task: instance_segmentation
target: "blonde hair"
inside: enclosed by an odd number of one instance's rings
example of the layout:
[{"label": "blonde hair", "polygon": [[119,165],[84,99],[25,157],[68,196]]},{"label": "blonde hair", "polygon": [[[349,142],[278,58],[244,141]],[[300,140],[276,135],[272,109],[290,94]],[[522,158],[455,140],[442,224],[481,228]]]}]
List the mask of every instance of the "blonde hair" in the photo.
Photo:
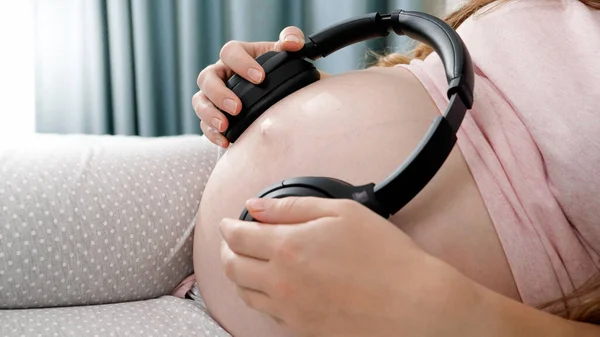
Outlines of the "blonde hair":
[{"label": "blonde hair", "polygon": [[[397,53],[377,56],[377,58],[373,65],[381,67],[389,67],[401,64],[408,64],[413,59],[424,59],[433,52],[432,48],[427,45],[421,43],[408,55]],[[507,2],[512,0],[472,0],[448,15],[445,20],[452,28],[456,29],[467,19],[485,7],[495,2],[499,4]],[[600,9],[600,0],[581,0],[579,1],[594,9]]]},{"label": "blonde hair", "polygon": [[[600,275],[596,275],[581,287],[574,292],[563,297],[540,306],[540,309],[547,309],[555,314],[571,320],[580,321],[600,325]],[[407,64],[413,59],[424,59],[433,52],[432,48],[424,44],[420,44],[408,55],[397,53],[393,53],[385,55],[376,55],[376,61],[371,65],[382,67],[391,67],[400,64]],[[473,0],[448,15],[445,20],[452,28],[456,29],[468,18],[472,16],[487,6],[497,2],[497,5],[511,1],[519,1],[517,0]],[[600,0],[579,0],[584,4],[595,9],[600,9]]]}]

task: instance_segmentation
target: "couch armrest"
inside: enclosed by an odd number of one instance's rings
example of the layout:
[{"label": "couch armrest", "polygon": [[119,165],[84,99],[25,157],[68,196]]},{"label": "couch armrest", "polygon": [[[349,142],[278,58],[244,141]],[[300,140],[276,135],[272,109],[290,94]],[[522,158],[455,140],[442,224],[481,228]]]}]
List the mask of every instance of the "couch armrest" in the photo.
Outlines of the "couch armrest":
[{"label": "couch armrest", "polygon": [[219,155],[219,149],[201,136],[184,136],[153,138],[124,136],[59,135],[38,135],[0,146],[0,309],[95,304],[148,299],[168,294],[184,278],[192,273],[192,238],[194,221],[204,187]]}]

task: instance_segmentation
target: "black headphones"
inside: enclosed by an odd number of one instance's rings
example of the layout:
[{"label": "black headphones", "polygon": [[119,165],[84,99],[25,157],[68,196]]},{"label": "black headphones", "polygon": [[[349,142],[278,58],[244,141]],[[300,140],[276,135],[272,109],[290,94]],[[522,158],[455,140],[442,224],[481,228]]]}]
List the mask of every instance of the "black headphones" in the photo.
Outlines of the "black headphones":
[{"label": "black headphones", "polygon": [[[327,177],[303,177],[287,179],[262,190],[257,197],[262,198],[280,198],[292,196],[309,196],[339,199],[353,199],[385,218],[389,218],[416,196],[429,182],[446,160],[456,142],[456,134],[467,110],[472,107],[474,83],[473,67],[469,53],[460,37],[452,28],[439,18],[420,12],[399,10],[387,15],[373,13],[343,21],[308,37],[310,41],[299,52],[267,52],[256,59],[265,70],[266,76],[262,84],[256,85],[235,74],[226,85],[234,91],[241,100],[243,108],[240,114],[233,116],[225,114],[229,120],[229,129],[222,134],[233,143],[265,110],[286,96],[320,79],[319,73],[312,63],[308,61],[324,57],[346,46],[369,39],[385,37],[392,31],[399,35],[404,35],[429,45],[441,57],[449,86],[448,92],[449,104],[444,114],[434,119],[427,133],[410,155],[399,167],[380,183],[355,186],[339,179]],[[255,221],[245,208],[240,217],[241,220]]]}]

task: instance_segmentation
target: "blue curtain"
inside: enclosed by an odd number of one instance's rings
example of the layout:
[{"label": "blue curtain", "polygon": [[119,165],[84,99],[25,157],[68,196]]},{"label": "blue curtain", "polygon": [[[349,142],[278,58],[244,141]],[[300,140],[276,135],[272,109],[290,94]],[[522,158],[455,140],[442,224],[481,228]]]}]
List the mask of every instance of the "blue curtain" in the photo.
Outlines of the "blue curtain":
[{"label": "blue curtain", "polygon": [[[36,39],[36,109],[37,131],[41,133],[72,133],[134,135],[149,137],[183,134],[200,134],[199,122],[191,106],[192,95],[197,91],[196,77],[203,68],[217,60],[221,46],[229,40],[262,41],[275,41],[283,28],[289,25],[298,26],[308,35],[331,24],[349,17],[375,11],[386,12],[400,8],[434,13],[441,2],[404,0],[136,0],[36,0],[35,5]],[[381,51],[391,46],[398,51],[407,50],[410,46],[408,39],[399,36],[355,44],[315,63],[320,69],[334,74],[365,67],[366,49]]]}]

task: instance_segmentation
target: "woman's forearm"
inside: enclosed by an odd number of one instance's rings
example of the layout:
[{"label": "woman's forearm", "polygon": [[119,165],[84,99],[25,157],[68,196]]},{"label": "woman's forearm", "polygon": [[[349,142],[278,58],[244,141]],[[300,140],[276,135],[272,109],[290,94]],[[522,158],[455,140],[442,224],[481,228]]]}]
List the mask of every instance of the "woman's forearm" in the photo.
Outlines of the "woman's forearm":
[{"label": "woman's forearm", "polygon": [[473,332],[472,336],[485,337],[526,337],[533,336],[556,337],[565,337],[576,336],[580,337],[595,336],[600,336],[600,327],[595,325],[579,322],[571,321],[534,308],[495,293],[486,289],[483,292],[481,304],[473,313],[477,327]]}]

